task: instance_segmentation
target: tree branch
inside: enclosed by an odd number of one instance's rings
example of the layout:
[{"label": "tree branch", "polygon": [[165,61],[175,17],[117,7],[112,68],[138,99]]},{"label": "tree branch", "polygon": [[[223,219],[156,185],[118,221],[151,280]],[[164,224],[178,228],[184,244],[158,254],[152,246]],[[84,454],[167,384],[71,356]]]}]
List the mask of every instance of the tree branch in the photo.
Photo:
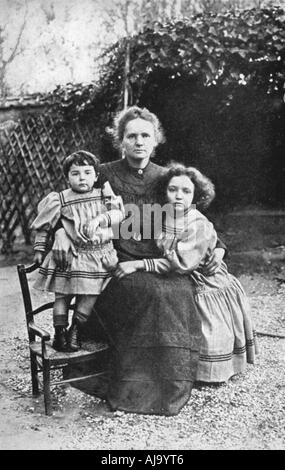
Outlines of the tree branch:
[{"label": "tree branch", "polygon": [[18,49],[21,39],[23,32],[26,26],[27,10],[27,4],[26,0],[25,1],[25,5],[26,5],[23,23],[22,24],[17,38],[16,43],[10,55],[6,61],[5,61],[7,65],[7,63],[11,63],[18,54],[19,56],[20,51]]}]

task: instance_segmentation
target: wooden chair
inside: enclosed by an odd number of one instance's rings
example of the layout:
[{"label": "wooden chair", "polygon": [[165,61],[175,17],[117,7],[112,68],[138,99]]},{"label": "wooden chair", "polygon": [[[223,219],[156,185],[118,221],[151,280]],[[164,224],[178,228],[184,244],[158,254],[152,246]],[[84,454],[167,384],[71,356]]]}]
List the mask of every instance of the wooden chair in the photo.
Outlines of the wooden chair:
[{"label": "wooden chair", "polygon": [[[32,308],[32,303],[27,273],[31,273],[39,267],[35,264],[27,266],[20,264],[17,267],[23,299],[29,340],[30,359],[32,386],[32,392],[34,396],[39,395],[39,372],[42,372],[43,382],[43,389],[45,409],[45,414],[52,415],[51,394],[51,386],[81,381],[104,374],[104,371],[93,373],[89,375],[81,375],[74,378],[64,378],[64,371],[66,367],[88,362],[100,365],[100,354],[108,350],[108,345],[104,343],[97,343],[94,341],[83,342],[82,348],[76,352],[58,352],[52,347],[50,339],[50,334],[42,328],[35,324],[35,316],[43,312],[53,308],[54,302],[46,303],[35,309]],[[51,372],[58,369],[61,370],[61,380],[51,380],[52,376]],[[69,309],[74,310],[74,305],[71,305]]]}]

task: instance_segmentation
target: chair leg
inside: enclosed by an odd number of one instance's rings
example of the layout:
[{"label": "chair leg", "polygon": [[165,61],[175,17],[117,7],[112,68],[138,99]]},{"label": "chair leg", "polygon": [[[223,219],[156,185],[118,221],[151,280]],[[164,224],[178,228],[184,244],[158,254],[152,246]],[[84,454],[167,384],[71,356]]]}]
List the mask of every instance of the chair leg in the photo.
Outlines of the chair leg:
[{"label": "chair leg", "polygon": [[46,415],[52,415],[51,402],[50,381],[50,366],[49,361],[43,361],[43,389],[44,395],[45,411]]},{"label": "chair leg", "polygon": [[30,355],[31,367],[32,386],[32,392],[33,396],[38,396],[39,394],[39,390],[38,373],[38,369],[37,365],[36,356],[35,355],[31,353]]}]

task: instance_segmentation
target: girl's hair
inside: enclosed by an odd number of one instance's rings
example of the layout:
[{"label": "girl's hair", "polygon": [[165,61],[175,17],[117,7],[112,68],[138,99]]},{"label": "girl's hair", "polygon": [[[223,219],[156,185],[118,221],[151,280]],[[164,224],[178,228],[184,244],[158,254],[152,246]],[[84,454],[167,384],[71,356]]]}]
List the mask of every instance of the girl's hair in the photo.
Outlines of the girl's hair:
[{"label": "girl's hair", "polygon": [[209,178],[204,175],[197,169],[193,167],[186,167],[182,164],[175,162],[170,162],[168,166],[166,167],[168,170],[162,177],[158,184],[158,195],[161,203],[165,203],[167,188],[170,181],[173,177],[180,176],[187,176],[193,183],[195,187],[193,202],[197,208],[203,210],[207,208],[215,197],[215,190],[214,185]]},{"label": "girl's hair", "polygon": [[99,174],[99,170],[100,162],[98,158],[96,156],[89,152],[84,150],[79,150],[74,152],[67,157],[66,158],[63,163],[63,170],[65,177],[68,177],[68,174],[70,169],[73,164],[79,166],[89,165],[94,167],[95,171],[97,175]]},{"label": "girl's hair", "polygon": [[113,136],[115,147],[119,148],[124,136],[125,129],[129,121],[139,118],[145,120],[149,122],[153,125],[155,137],[157,145],[165,141],[163,129],[159,120],[155,114],[150,112],[147,108],[141,108],[137,106],[132,106],[120,112],[115,116],[113,128],[107,130]]}]

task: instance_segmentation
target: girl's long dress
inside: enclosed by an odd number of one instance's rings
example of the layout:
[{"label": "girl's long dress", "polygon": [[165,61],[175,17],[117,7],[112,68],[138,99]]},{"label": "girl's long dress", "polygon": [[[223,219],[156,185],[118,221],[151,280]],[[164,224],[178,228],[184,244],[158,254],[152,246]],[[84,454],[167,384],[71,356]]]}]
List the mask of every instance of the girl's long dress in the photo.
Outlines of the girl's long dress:
[{"label": "girl's long dress", "polygon": [[[59,220],[68,236],[73,242],[77,251],[77,257],[69,253],[71,263],[67,270],[62,271],[57,268],[52,250],[48,253],[40,267],[34,287],[41,290],[65,294],[85,294],[99,295],[111,279],[111,275],[106,266],[107,260],[117,259],[112,240],[113,234],[111,223],[119,223],[123,218],[121,198],[115,196],[109,184],[105,184],[103,190],[96,188],[87,193],[77,193],[68,188],[60,193],[52,192],[41,201],[38,208],[38,215],[31,227],[36,231],[34,247],[38,250],[45,251],[51,230],[55,227]],[[106,214],[106,226],[98,229],[99,239],[95,242],[88,240],[84,235],[83,227],[96,216],[102,213]]]},{"label": "girl's long dress", "polygon": [[251,317],[249,301],[239,280],[229,273],[224,262],[216,273],[211,276],[205,276],[198,267],[208,254],[214,249],[216,242],[216,233],[212,225],[201,213],[192,209],[179,220],[168,217],[158,240],[157,244],[165,254],[170,249],[175,251],[171,258],[168,254],[164,259],[146,260],[146,265],[149,271],[167,273],[169,269],[174,269],[181,274],[190,275],[195,287],[195,300],[201,320],[202,332],[196,380],[206,382],[225,382],[232,376],[245,370],[247,363],[254,363],[255,354],[257,349]]},{"label": "girl's long dress", "polygon": [[256,340],[251,318],[249,301],[239,280],[229,273],[226,264],[222,263],[220,269],[212,276],[204,276],[200,271],[194,271],[191,277],[194,281],[196,293],[195,297],[201,318],[202,326],[202,335],[199,362],[196,380],[207,382],[220,382],[227,381],[231,376],[245,371],[247,363],[253,364],[257,350]]}]

